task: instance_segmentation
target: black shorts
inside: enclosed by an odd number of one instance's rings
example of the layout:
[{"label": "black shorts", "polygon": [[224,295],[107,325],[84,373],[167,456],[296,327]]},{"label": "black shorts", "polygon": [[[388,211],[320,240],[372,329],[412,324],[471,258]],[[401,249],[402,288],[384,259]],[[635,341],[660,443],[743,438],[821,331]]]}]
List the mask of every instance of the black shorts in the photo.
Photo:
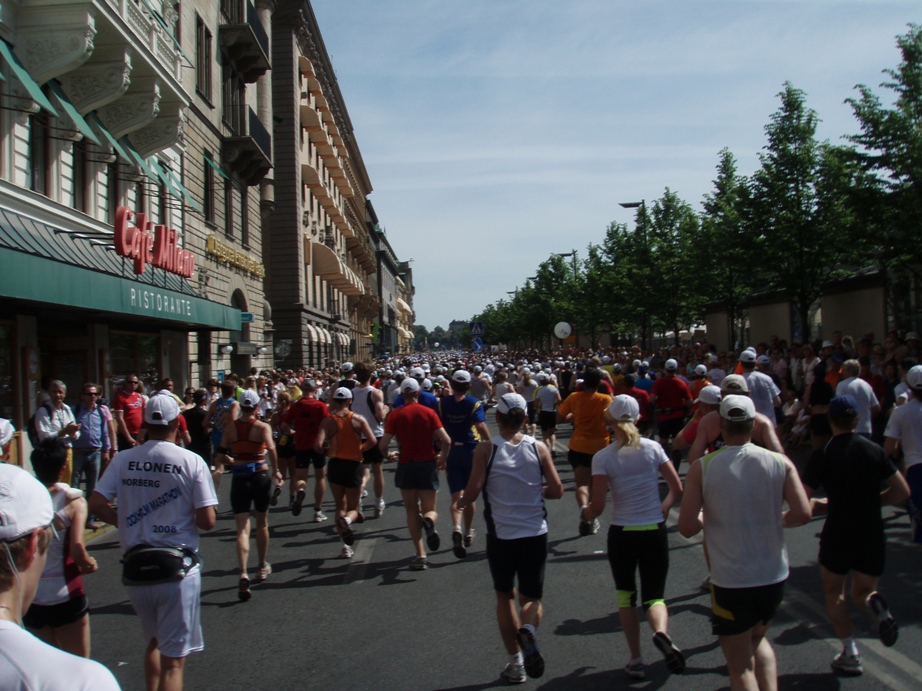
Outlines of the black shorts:
[{"label": "black shorts", "polygon": [[609,530],[607,539],[608,557],[617,592],[619,608],[634,608],[637,604],[636,572],[639,567],[642,604],[645,610],[655,604],[664,604],[664,594],[669,565],[668,540],[665,523],[661,522],[654,528],[639,530],[612,525]]},{"label": "black shorts", "polygon": [[537,405],[533,402],[527,402],[527,414],[528,424],[532,425],[535,424],[537,413]]},{"label": "black shorts", "polygon": [[315,469],[321,469],[325,467],[327,463],[326,456],[311,449],[306,450],[297,450],[295,454],[295,465],[297,469],[308,469],[312,464]]},{"label": "black shorts", "polygon": [[774,618],[783,598],[786,579],[775,584],[746,588],[722,588],[712,584],[711,588],[712,600],[712,611],[711,615],[712,633],[718,636],[729,636],[746,632],[758,624],[767,624]]},{"label": "black shorts", "polygon": [[538,423],[540,428],[543,432],[547,432],[556,428],[556,412],[552,411],[545,411],[541,410],[538,416]]},{"label": "black shorts", "polygon": [[818,560],[821,565],[831,572],[840,575],[846,575],[853,570],[874,577],[881,577],[884,572],[886,545],[885,535],[871,537],[865,536],[828,534],[824,531],[820,538],[820,544]]},{"label": "black shorts", "polygon": [[673,418],[673,419],[658,421],[658,431],[660,439],[675,438],[681,431],[684,426],[684,417]]},{"label": "black shorts", "polygon": [[330,483],[349,488],[361,487],[364,477],[364,468],[362,462],[346,459],[330,458],[327,470],[327,478]]},{"label": "black shorts", "polygon": [[230,494],[231,507],[234,514],[250,513],[251,504],[257,513],[262,513],[268,511],[271,491],[272,478],[267,469],[248,476],[233,476]]},{"label": "black shorts", "polygon": [[572,468],[582,467],[591,468],[593,455],[572,450],[568,450],[568,460]]},{"label": "black shorts", "polygon": [[398,489],[405,490],[439,490],[438,470],[435,461],[411,461],[398,464],[395,475],[395,484]]},{"label": "black shorts", "polygon": [[285,443],[277,443],[277,454],[279,458],[286,459],[294,458],[296,455],[296,449],[293,437],[290,435],[282,435],[279,440],[279,442],[285,441]]},{"label": "black shorts", "polygon": [[515,580],[517,575],[519,593],[527,598],[540,599],[543,595],[543,585],[548,547],[546,533],[538,536],[509,540],[503,540],[491,535],[487,535],[486,552],[495,591],[505,593],[512,592],[515,587]]},{"label": "black shorts", "polygon": [[377,443],[372,448],[363,452],[363,463],[367,464],[380,463],[384,462],[384,457]]},{"label": "black shorts", "polygon": [[41,605],[33,603],[22,619],[26,627],[36,630],[46,627],[56,628],[76,622],[88,613],[88,602],[85,595],[81,595],[62,603],[51,605]]}]

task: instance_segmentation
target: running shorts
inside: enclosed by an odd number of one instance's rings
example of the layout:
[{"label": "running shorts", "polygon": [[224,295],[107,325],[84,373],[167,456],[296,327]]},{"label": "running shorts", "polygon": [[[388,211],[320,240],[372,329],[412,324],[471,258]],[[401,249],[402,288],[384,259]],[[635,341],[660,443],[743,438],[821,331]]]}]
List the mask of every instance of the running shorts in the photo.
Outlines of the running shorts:
[{"label": "running shorts", "polygon": [[363,454],[363,463],[368,464],[381,463],[384,461],[384,457],[377,443],[372,448],[362,452]]},{"label": "running shorts", "polygon": [[669,565],[668,541],[665,523],[661,522],[657,525],[630,527],[611,525],[609,529],[607,543],[609,563],[617,592],[619,608],[634,608],[637,604],[636,572],[639,568],[640,576],[641,600],[644,610],[655,604],[664,604],[664,594]]},{"label": "running shorts", "polygon": [[773,619],[782,601],[786,579],[775,584],[745,588],[724,588],[711,584],[712,602],[711,622],[713,635],[728,636],[743,633],[760,623],[766,625]]},{"label": "running shorts", "polygon": [[461,492],[466,488],[472,468],[473,456],[475,446],[463,445],[465,446],[453,446],[450,451],[446,465],[446,476],[448,483],[450,493]]},{"label": "running shorts", "polygon": [[41,605],[33,602],[29,609],[23,617],[23,621],[26,627],[36,630],[46,627],[56,628],[77,622],[89,612],[86,595],[80,595],[64,602],[52,605]]},{"label": "running shorts", "polygon": [[297,469],[308,469],[312,464],[315,469],[321,469],[325,467],[327,460],[324,454],[318,453],[312,449],[298,450],[295,453],[295,465]]},{"label": "running shorts", "polygon": [[435,461],[410,461],[398,464],[395,476],[395,484],[398,489],[405,490],[439,490],[438,470]]},{"label": "running shorts", "polygon": [[145,586],[126,586],[126,590],[134,608],[140,619],[145,640],[157,639],[159,652],[169,657],[182,658],[193,652],[201,651],[204,646],[200,618],[201,582],[201,566],[195,566],[181,581]]},{"label": "running shorts", "polygon": [[871,536],[841,535],[825,532],[821,535],[818,562],[830,572],[844,576],[853,570],[870,576],[879,577],[883,575],[884,571],[886,547],[886,539],[884,535]]},{"label": "running shorts", "polygon": [[486,551],[495,592],[508,593],[514,591],[516,576],[518,580],[518,590],[521,595],[533,599],[541,599],[543,595],[543,585],[548,546],[547,533],[538,536],[507,540],[503,540],[488,534],[486,542]]},{"label": "running shorts", "polygon": [[568,450],[568,460],[572,468],[582,467],[591,468],[593,455],[572,450]]},{"label": "running shorts", "polygon": [[539,412],[538,419],[538,425],[543,432],[547,432],[556,428],[556,412],[552,411],[542,411]]},{"label": "running shorts", "polygon": [[352,488],[361,487],[364,477],[364,468],[362,462],[346,459],[330,458],[327,470],[327,478],[330,483],[339,485],[348,488]]},{"label": "running shorts", "polygon": [[249,513],[251,504],[257,513],[265,513],[269,507],[272,479],[267,469],[248,476],[233,476],[232,480],[230,497],[232,512],[236,514]]}]

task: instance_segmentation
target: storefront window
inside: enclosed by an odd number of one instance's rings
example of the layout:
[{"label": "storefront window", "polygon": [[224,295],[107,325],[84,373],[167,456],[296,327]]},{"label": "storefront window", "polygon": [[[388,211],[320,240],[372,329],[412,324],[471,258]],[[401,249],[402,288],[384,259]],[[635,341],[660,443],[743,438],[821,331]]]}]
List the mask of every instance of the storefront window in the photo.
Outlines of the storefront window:
[{"label": "storefront window", "polygon": [[159,378],[159,336],[146,334],[118,332],[111,332],[110,337],[110,344],[113,372],[117,378],[133,372],[146,379],[147,377]]},{"label": "storefront window", "polygon": [[15,398],[13,388],[14,384],[13,373],[13,329],[11,324],[0,324],[0,417],[13,420],[14,414],[14,404]]}]

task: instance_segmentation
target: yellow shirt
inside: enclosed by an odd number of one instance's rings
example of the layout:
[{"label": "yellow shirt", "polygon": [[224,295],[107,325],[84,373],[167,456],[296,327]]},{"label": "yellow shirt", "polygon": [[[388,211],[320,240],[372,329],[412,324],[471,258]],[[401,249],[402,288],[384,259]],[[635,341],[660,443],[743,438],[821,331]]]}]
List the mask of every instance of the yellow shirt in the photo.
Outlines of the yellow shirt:
[{"label": "yellow shirt", "polygon": [[582,453],[594,454],[609,444],[609,436],[604,417],[604,413],[613,400],[611,396],[597,392],[593,393],[578,391],[570,394],[558,407],[558,414],[566,416],[572,413],[573,432],[569,444],[569,449]]}]

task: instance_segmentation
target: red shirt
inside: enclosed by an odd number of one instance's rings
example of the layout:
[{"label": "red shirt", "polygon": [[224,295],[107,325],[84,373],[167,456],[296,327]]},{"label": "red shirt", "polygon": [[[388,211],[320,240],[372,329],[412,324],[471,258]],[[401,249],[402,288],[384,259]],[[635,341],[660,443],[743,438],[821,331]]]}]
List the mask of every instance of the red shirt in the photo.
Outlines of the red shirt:
[{"label": "red shirt", "polygon": [[299,451],[312,450],[322,421],[331,414],[326,404],[313,397],[303,397],[291,405],[280,420],[293,427],[295,435],[295,449]]},{"label": "red shirt", "polygon": [[640,421],[645,422],[649,420],[650,414],[650,397],[649,393],[641,389],[634,387],[624,390],[624,394],[633,397],[638,402],[640,413]]},{"label": "red shirt", "polygon": [[125,424],[130,435],[136,436],[140,431],[143,420],[144,399],[139,393],[135,392],[128,394],[121,390],[116,395],[113,407],[114,411],[122,411]]},{"label": "red shirt", "polygon": [[436,430],[443,427],[438,415],[432,409],[422,405],[417,402],[413,402],[392,411],[388,417],[385,426],[385,433],[396,437],[400,446],[400,464],[416,461],[435,461],[436,455],[433,444],[433,436]]},{"label": "red shirt", "polygon": [[675,376],[666,375],[655,379],[651,392],[657,397],[656,405],[660,410],[670,409],[670,412],[661,412],[658,420],[669,420],[685,417],[685,403],[692,400],[691,392],[683,380]]}]

